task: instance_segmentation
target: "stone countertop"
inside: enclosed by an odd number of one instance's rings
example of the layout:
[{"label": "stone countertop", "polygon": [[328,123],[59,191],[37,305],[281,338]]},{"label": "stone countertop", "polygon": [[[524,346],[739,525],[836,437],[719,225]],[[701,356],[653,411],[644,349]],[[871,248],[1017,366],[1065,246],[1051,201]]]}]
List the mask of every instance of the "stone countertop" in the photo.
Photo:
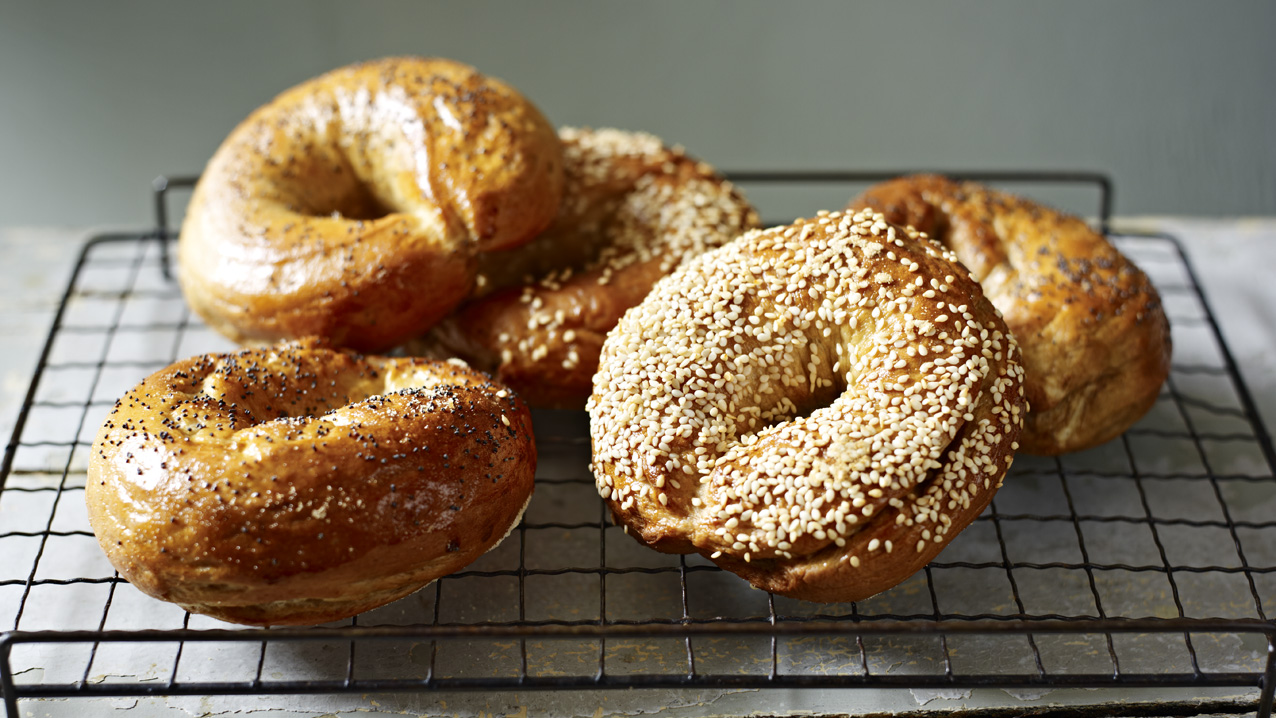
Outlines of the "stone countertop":
[{"label": "stone countertop", "polygon": [[[353,712],[386,715],[586,715],[653,713],[682,716],[754,713],[891,713],[1003,706],[1036,707],[1087,703],[1097,699],[1133,703],[1159,700],[1164,694],[1139,689],[1101,692],[1070,690],[1028,692],[985,689],[974,691],[846,690],[809,691],[645,690],[636,691],[516,692],[341,696],[262,696],[218,698],[76,699],[69,701],[22,701],[23,716],[63,716],[114,713],[115,709],[134,709],[121,715],[152,716],[213,715],[259,709],[282,717]],[[1276,266],[1276,218],[1226,220],[1158,217],[1117,219],[1113,226],[1120,231],[1165,231],[1181,240],[1222,332],[1269,430],[1276,425],[1276,282],[1269,280],[1270,267]],[[82,242],[94,233],[80,228],[0,228],[0,345],[8,350],[0,353],[0,435],[8,441],[59,300]],[[1213,693],[1199,692],[1197,698],[1226,700],[1237,695],[1236,690]]]}]

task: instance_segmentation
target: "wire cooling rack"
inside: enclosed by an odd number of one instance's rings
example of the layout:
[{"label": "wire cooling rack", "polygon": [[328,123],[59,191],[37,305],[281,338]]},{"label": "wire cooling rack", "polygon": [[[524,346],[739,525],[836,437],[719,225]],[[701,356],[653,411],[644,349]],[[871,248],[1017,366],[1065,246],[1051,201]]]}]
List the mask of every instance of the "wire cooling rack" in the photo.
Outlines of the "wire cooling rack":
[{"label": "wire cooling rack", "polygon": [[[669,556],[645,549],[611,525],[588,472],[587,416],[580,412],[539,412],[534,418],[540,458],[536,494],[520,526],[502,545],[472,565],[401,601],[339,624],[310,629],[239,629],[145,597],[112,571],[89,530],[83,500],[87,455],[94,433],[116,398],[149,373],[190,354],[233,348],[191,315],[170,275],[170,203],[192,184],[186,178],[156,184],[156,229],[97,237],[84,246],[57,312],[0,471],[0,682],[9,717],[17,717],[20,699],[47,697],[357,693],[454,689],[648,687],[864,687],[887,688],[1070,687],[1238,688],[1253,691],[1245,706],[1269,716],[1276,673],[1276,625],[1269,619],[1276,593],[1276,454],[1179,244],[1169,236],[1117,236],[1112,239],[1157,283],[1172,323],[1173,372],[1151,413],[1122,437],[1094,450],[1055,458],[1019,457],[991,507],[925,569],[892,590],[858,603],[822,605],[795,601],[757,591],[698,557]],[[788,173],[733,174],[755,196],[816,196],[838,207],[855,187],[896,173]],[[1098,222],[1105,227],[1112,199],[1107,178],[1087,173],[956,173],[1039,195],[1052,187],[1098,199]]]}]

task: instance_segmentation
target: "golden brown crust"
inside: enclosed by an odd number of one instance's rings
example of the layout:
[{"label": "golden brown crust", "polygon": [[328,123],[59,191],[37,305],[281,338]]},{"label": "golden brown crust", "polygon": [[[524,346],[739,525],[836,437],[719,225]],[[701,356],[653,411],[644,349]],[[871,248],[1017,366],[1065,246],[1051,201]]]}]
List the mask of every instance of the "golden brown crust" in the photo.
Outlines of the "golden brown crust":
[{"label": "golden brown crust", "polygon": [[555,218],[562,191],[562,152],[553,128],[532,104],[505,84],[458,63],[442,59],[392,58],[341,68],[286,91],[237,126],[209,162],[192,197],[180,237],[180,280],[189,303],[211,326],[240,343],[315,336],[364,351],[384,350],[426,329],[465,298],[472,288],[477,251],[517,246],[531,239]]},{"label": "golden brown crust", "polygon": [[407,348],[408,352],[440,357],[457,356],[492,374],[515,390],[534,407],[583,408],[604,338],[626,310],[640,302],[657,281],[685,260],[723,244],[758,224],[757,215],[747,201],[709,166],[661,143],[659,139],[644,133],[566,128],[559,131],[564,145],[566,185],[562,207],[553,226],[534,241],[513,251],[486,253],[480,258],[479,285],[475,298]]},{"label": "golden brown crust", "polygon": [[518,520],[532,492],[536,457],[529,412],[518,398],[483,375],[453,363],[360,356],[326,349],[309,342],[191,358],[155,373],[123,397],[98,432],[90,462],[86,495],[91,525],[109,559],[123,577],[150,595],[223,620],[256,625],[311,624],[344,618],[396,599],[468,564],[501,540]]},{"label": "golden brown crust", "polygon": [[875,186],[850,203],[849,208],[868,208],[884,213],[889,221],[915,227],[951,249],[982,285],[986,295],[1001,312],[1023,351],[1029,412],[1020,442],[1026,452],[1050,455],[1089,448],[1116,437],[1151,409],[1169,372],[1171,347],[1169,327],[1157,292],[1144,273],[1083,221],[1018,197],[970,183],[960,183],[930,174],[897,179]]},{"label": "golden brown crust", "polygon": [[761,588],[795,598],[826,602],[857,600],[887,589],[923,566],[985,508],[1011,464],[1025,410],[1018,349],[1000,317],[956,259],[908,230],[886,224],[878,214],[828,214],[748,235],[683,265],[626,315],[607,339],[589,403],[594,477],[616,520],[641,541],[661,551],[700,553]]}]

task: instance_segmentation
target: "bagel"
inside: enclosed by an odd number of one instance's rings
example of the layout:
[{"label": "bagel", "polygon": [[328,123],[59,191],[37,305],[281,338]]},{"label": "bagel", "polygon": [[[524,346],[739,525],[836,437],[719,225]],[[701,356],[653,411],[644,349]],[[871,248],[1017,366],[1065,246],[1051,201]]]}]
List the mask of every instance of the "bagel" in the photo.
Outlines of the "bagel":
[{"label": "bagel", "polygon": [[661,283],[607,336],[589,405],[594,478],[614,517],[636,539],[660,551],[701,554],[760,588],[797,599],[827,602],[860,600],[891,587],[925,565],[988,504],[1010,465],[1025,411],[1018,347],[994,308],[951,254],[872,213],[827,213],[786,226],[757,231],[688,262]]},{"label": "bagel", "polygon": [[315,336],[362,351],[383,351],[423,331],[470,295],[477,251],[517,246],[540,233],[556,216],[562,188],[562,152],[553,128],[532,104],[507,85],[462,64],[440,59],[392,58],[340,68],[289,90],[254,112],[231,133],[210,160],[192,195],[179,239],[179,280],[189,304],[211,327],[242,344]]},{"label": "bagel", "polygon": [[667,147],[653,135],[609,129],[598,130],[566,128],[559,130],[564,150],[566,185],[561,211],[551,228],[530,243],[512,251],[487,253],[480,258],[478,286],[474,298],[406,348],[409,353],[440,357],[460,357],[515,389],[531,406],[581,409],[589,395],[603,339],[625,311],[642,300],[655,283],[686,259],[723,244],[759,223],[751,205],[708,165],[688,157],[681,149]]},{"label": "bagel", "polygon": [[1153,406],[1170,371],[1171,343],[1169,325],[1158,294],[1148,277],[1082,220],[1010,194],[933,175],[905,177],[874,186],[848,205],[884,213],[888,221],[913,226],[952,250],[971,271],[1022,347],[1026,380],[1025,392],[1031,407],[1020,442],[1027,453],[1053,455],[1090,448],[1119,436]]},{"label": "bagel", "polygon": [[518,521],[532,494],[536,457],[529,412],[513,394],[481,374],[456,364],[418,359],[364,357],[323,347],[312,341],[190,358],[153,374],[119,400],[95,437],[85,491],[90,523],[104,551],[121,576],[149,595],[222,620],[253,625],[314,624],[344,618],[400,598],[468,564],[501,541]]}]

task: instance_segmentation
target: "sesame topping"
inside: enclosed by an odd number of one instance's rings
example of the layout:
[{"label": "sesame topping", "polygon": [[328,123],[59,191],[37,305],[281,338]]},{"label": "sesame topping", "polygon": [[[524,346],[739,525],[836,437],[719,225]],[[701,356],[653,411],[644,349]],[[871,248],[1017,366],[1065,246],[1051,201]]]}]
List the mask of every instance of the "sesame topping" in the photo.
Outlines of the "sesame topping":
[{"label": "sesame topping", "polygon": [[[912,230],[890,225],[879,214],[832,212],[782,227],[750,232],[733,243],[689,261],[658,285],[642,304],[629,311],[607,339],[589,403],[595,483],[617,517],[642,529],[648,543],[676,531],[705,555],[727,555],[751,562],[807,556],[882,524],[915,527],[940,540],[956,530],[947,514],[953,507],[968,506],[994,488],[1006,468],[999,455],[1023,425],[1022,373],[1014,340],[953,256]],[[913,291],[918,272],[936,284],[937,296],[926,297]],[[862,550],[889,554],[894,544],[872,538]]]}]

